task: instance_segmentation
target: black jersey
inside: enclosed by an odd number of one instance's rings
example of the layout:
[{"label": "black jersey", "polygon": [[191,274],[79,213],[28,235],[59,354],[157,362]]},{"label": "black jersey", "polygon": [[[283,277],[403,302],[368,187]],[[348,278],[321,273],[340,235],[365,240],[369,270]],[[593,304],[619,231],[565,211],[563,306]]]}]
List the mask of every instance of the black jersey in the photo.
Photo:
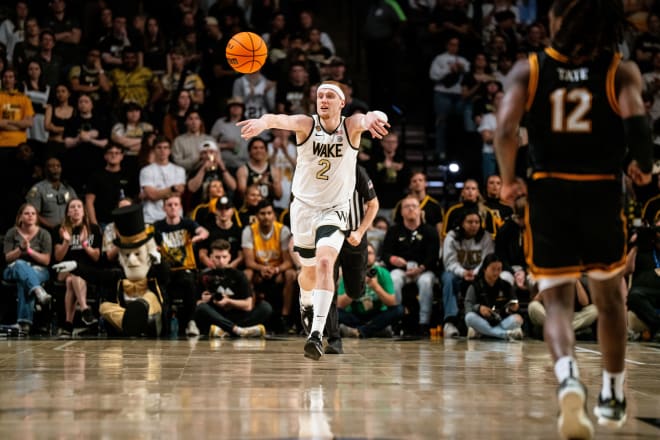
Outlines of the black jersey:
[{"label": "black jersey", "polygon": [[593,60],[577,65],[570,62],[567,57],[548,47],[544,52],[529,55],[530,75],[528,86],[528,99],[526,108],[529,114],[529,156],[532,169],[535,173],[565,173],[570,180],[570,175],[594,175],[617,174],[621,172],[626,151],[623,124],[619,112],[615,87],[615,74],[621,58],[620,54],[604,53]]},{"label": "black jersey", "polygon": [[[274,197],[271,190],[273,182],[271,171],[271,167],[270,162],[264,171],[260,173],[256,171],[250,167],[249,162],[245,163],[248,172],[247,181],[247,185],[249,186],[254,184],[258,184],[261,195],[264,199],[272,200]],[[260,183],[265,175],[267,183]]]}]

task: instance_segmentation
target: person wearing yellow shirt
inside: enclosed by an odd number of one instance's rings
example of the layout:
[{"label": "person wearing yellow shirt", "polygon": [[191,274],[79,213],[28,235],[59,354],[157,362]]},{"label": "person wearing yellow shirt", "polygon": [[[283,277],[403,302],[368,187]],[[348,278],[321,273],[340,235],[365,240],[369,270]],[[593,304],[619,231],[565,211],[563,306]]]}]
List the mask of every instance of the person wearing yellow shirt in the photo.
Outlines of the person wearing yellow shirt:
[{"label": "person wearing yellow shirt", "polygon": [[[32,127],[34,111],[30,99],[15,88],[16,84],[16,73],[12,68],[7,68],[2,75],[2,88],[0,91],[0,148],[5,148],[9,147],[14,148],[27,141],[27,129]],[[12,149],[12,155],[16,152]]]}]

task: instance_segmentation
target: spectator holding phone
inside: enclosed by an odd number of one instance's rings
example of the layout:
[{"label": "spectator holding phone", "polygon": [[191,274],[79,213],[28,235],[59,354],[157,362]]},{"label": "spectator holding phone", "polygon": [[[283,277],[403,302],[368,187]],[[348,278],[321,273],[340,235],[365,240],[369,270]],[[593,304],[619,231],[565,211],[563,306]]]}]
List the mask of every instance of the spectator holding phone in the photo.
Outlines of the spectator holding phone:
[{"label": "spectator holding phone", "polygon": [[465,300],[465,321],[468,328],[468,338],[473,339],[485,336],[508,340],[518,340],[523,338],[522,326],[523,318],[518,314],[519,304],[511,285],[499,277],[502,271],[502,262],[496,254],[490,253],[485,257],[476,279],[468,288]]}]

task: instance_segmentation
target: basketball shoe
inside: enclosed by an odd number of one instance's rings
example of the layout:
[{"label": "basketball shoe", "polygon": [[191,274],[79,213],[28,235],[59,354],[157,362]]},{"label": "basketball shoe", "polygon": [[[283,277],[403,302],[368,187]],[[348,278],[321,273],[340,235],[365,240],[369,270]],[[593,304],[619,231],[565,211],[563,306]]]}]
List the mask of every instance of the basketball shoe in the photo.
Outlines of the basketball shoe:
[{"label": "basketball shoe", "polygon": [[610,428],[617,429],[621,428],[626,421],[627,417],[626,412],[626,402],[625,398],[621,401],[617,400],[614,396],[609,399],[603,399],[601,395],[599,395],[598,404],[594,409],[594,413],[598,418],[598,424]]},{"label": "basketball shoe", "polygon": [[308,338],[305,344],[304,349],[304,356],[311,359],[316,360],[320,359],[324,352],[320,333],[314,330]]},{"label": "basketball shoe", "polygon": [[562,381],[558,389],[558,399],[560,410],[558,421],[558,429],[562,439],[592,439],[594,431],[592,424],[587,415],[586,407],[587,391],[584,385],[577,378],[569,377]]}]

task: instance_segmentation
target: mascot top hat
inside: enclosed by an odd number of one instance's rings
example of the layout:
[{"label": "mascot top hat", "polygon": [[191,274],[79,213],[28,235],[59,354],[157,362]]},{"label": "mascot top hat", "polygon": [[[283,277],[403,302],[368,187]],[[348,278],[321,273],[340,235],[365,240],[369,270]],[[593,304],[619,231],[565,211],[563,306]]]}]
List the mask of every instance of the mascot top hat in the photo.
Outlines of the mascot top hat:
[{"label": "mascot top hat", "polygon": [[124,207],[113,209],[112,214],[114,220],[117,237],[113,243],[120,248],[129,249],[140,247],[153,237],[153,233],[151,228],[147,229],[144,222],[143,211],[141,205],[137,204]]}]

